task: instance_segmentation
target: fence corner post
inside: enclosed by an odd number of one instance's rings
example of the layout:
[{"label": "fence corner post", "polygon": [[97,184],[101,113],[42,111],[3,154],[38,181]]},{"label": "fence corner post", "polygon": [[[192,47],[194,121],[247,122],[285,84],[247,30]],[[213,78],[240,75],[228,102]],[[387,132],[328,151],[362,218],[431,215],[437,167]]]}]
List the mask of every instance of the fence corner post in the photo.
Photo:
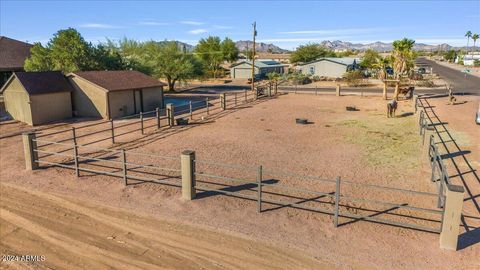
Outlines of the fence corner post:
[{"label": "fence corner post", "polygon": [[38,169],[39,165],[38,164],[38,153],[36,152],[37,148],[36,136],[35,132],[31,131],[30,132],[26,132],[22,134],[22,137],[24,149],[24,153],[26,170],[34,170]]},{"label": "fence corner post", "polygon": [[195,182],[195,151],[190,150],[186,150],[181,153],[181,167],[182,189],[182,198],[185,200],[191,200],[195,199],[196,195]]},{"label": "fence corner post", "polygon": [[414,107],[414,113],[416,114],[418,111],[418,95],[416,94],[414,94],[412,100]]},{"label": "fence corner post", "polygon": [[205,102],[206,110],[206,114],[209,115],[209,99],[210,98],[206,97]]},{"label": "fence corner post", "polygon": [[168,103],[167,105],[166,103],[166,108],[167,112],[166,112],[168,120],[168,125],[170,126],[174,126],[174,105],[172,103]]},{"label": "fence corner post", "polygon": [[76,131],[75,127],[72,127],[72,133],[73,151],[75,167],[76,177],[80,177],[79,162],[78,148],[76,136]]},{"label": "fence corner post", "polygon": [[340,193],[340,189],[341,179],[342,178],[338,177],[336,179],[336,185],[335,198],[335,202],[334,219],[334,227],[337,228],[338,226],[339,207]]},{"label": "fence corner post", "polygon": [[446,192],[446,202],[444,208],[443,220],[442,225],[440,236],[440,247],[443,249],[452,250],[456,251],[457,249],[458,240],[460,223],[463,205],[464,190],[463,186],[447,184]]},{"label": "fence corner post", "polygon": [[341,96],[341,88],[340,84],[337,84],[336,87],[336,96]]}]

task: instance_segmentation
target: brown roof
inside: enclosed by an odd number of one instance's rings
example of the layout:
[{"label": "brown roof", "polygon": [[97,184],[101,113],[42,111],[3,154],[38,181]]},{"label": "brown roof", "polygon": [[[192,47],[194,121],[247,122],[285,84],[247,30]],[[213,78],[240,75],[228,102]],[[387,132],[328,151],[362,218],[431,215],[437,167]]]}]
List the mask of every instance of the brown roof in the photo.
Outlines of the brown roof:
[{"label": "brown roof", "polygon": [[73,74],[89,81],[109,91],[125,90],[132,89],[148,88],[151,87],[165,86],[165,84],[156,79],[137,71],[126,70],[128,71],[96,71],[74,72]]},{"label": "brown roof", "polygon": [[[74,89],[72,87],[66,78],[61,72],[57,71],[49,71],[47,72],[15,72],[9,80],[9,81],[16,77],[20,82],[28,93],[30,95],[34,95],[51,93],[64,92],[70,92]],[[1,90],[2,93],[8,84],[8,81]]]},{"label": "brown roof", "polygon": [[4,71],[23,70],[25,60],[30,56],[30,49],[32,45],[27,43],[1,36],[0,35],[0,70]]}]

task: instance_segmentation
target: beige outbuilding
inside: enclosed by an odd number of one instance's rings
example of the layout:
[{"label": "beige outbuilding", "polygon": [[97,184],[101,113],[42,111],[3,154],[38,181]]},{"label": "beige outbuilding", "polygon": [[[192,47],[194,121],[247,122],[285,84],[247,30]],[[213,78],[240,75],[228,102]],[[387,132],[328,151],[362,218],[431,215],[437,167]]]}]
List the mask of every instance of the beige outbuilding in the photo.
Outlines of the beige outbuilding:
[{"label": "beige outbuilding", "polygon": [[164,107],[163,96],[163,87],[165,84],[156,79],[137,71],[88,71],[84,72],[77,72],[68,74],[67,76],[74,89],[73,94],[73,112],[75,116],[90,117],[100,117],[106,119],[113,119],[134,114],[153,110]]},{"label": "beige outbuilding", "polygon": [[11,115],[13,119],[32,125],[38,125],[73,117],[72,116],[71,94],[73,89],[64,75],[60,72],[15,72],[0,90],[4,97],[5,107],[6,111]]}]

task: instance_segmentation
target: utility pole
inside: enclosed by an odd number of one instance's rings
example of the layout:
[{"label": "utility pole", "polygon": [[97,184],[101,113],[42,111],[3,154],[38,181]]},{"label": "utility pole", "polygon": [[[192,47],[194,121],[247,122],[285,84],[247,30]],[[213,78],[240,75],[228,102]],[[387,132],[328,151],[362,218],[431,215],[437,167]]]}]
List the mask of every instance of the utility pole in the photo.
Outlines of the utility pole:
[{"label": "utility pole", "polygon": [[252,78],[251,89],[253,93],[255,90],[255,81],[254,83],[255,75],[255,41],[257,33],[256,30],[256,22],[254,22],[253,25],[253,43],[252,60]]}]

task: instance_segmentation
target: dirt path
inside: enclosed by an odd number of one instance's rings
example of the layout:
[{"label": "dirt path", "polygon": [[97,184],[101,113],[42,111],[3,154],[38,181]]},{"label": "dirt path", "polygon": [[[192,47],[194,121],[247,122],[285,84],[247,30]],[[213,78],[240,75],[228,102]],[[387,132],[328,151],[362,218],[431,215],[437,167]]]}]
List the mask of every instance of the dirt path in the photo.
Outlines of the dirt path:
[{"label": "dirt path", "polygon": [[99,206],[72,199],[2,184],[0,204],[0,253],[14,255],[45,255],[45,261],[33,264],[9,262],[0,264],[1,268],[70,269],[102,269],[106,268],[125,269],[160,269],[164,268],[187,269],[330,269],[333,268],[314,259],[294,250],[273,246],[242,238],[185,225],[140,216],[121,210]]}]

